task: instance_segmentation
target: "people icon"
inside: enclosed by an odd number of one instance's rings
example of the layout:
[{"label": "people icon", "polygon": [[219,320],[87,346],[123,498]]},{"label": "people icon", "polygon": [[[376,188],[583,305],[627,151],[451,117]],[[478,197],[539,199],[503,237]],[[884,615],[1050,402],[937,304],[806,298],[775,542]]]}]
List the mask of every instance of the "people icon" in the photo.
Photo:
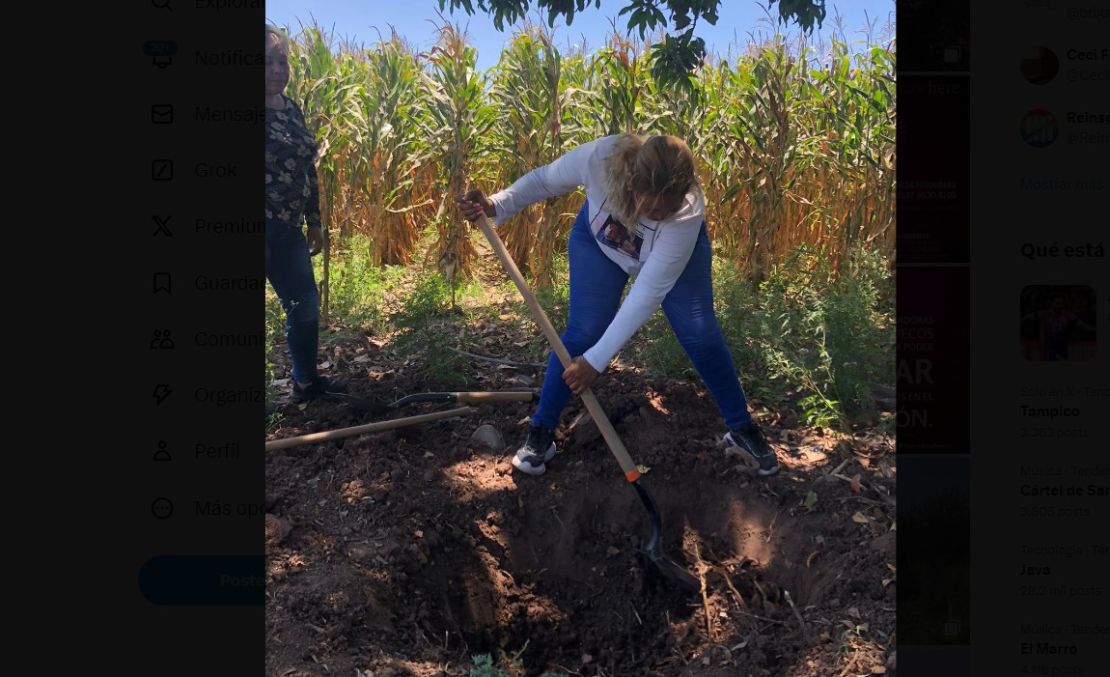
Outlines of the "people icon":
[{"label": "people icon", "polygon": [[162,462],[171,461],[172,457],[166,448],[167,446],[167,442],[161,439],[158,443],[158,448],[153,457],[153,461]]},{"label": "people icon", "polygon": [[154,330],[154,337],[151,341],[150,345],[150,349],[155,350],[175,349],[174,342],[171,337],[171,331],[168,329],[165,330]]}]

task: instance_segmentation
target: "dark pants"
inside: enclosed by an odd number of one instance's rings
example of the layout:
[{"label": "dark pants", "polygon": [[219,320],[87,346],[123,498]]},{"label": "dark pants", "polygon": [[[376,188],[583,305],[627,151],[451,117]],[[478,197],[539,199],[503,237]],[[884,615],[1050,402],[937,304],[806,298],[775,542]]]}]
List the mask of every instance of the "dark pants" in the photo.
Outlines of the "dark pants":
[{"label": "dark pants", "polygon": [[266,230],[266,276],[281,302],[286,314],[286,335],[292,361],[292,376],[298,383],[309,383],[315,379],[317,372],[316,362],[318,347],[319,325],[319,294],[314,278],[307,242],[302,231],[285,225],[268,222]]}]

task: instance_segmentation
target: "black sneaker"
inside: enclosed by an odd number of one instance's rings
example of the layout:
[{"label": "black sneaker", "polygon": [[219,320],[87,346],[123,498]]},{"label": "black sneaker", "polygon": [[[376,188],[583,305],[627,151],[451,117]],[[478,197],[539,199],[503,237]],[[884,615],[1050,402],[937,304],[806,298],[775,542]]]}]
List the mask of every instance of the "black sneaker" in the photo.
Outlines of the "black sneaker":
[{"label": "black sneaker", "polygon": [[512,465],[519,470],[530,475],[542,475],[545,471],[545,463],[554,457],[556,450],[554,439],[554,430],[542,426],[532,425],[526,440],[516,453],[512,461]]},{"label": "black sneaker", "polygon": [[347,386],[345,382],[339,379],[329,378],[321,376],[317,376],[311,384],[305,387],[301,387],[294,379],[292,398],[294,402],[305,402],[325,397],[330,394],[341,394],[346,392]]},{"label": "black sneaker", "polygon": [[769,476],[779,472],[779,464],[773,450],[767,442],[760,428],[753,421],[743,427],[732,430],[724,435],[725,442],[744,451],[758,467],[758,474],[762,476]]}]

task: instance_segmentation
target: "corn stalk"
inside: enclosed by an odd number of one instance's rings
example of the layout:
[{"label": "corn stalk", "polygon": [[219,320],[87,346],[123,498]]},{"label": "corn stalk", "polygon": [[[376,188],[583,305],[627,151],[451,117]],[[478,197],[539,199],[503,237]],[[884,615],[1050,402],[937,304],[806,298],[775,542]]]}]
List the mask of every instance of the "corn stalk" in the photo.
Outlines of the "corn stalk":
[{"label": "corn stalk", "polygon": [[[803,243],[838,269],[854,248],[871,248],[893,257],[895,240],[894,55],[892,47],[870,44],[854,53],[843,39],[833,39],[821,57],[803,41],[790,46],[779,35],[727,60],[708,59],[695,71],[692,90],[661,89],[651,78],[646,43],[614,35],[595,53],[560,54],[544,31],[530,28],[517,32],[490,74],[491,88],[475,69],[476,53],[457,29],[444,24],[437,44],[428,54],[412,54],[395,34],[371,50],[340,47],[318,26],[303,28],[293,45],[291,96],[300,104],[320,144],[318,163],[324,221],[340,246],[355,232],[368,236],[373,264],[410,264],[420,233],[430,225],[437,236],[425,255],[453,283],[472,274],[474,249],[453,201],[472,182],[491,191],[578,145],[602,135],[622,132],[667,133],[684,137],[697,157],[709,228],[717,251],[756,283]],[[582,196],[577,194],[535,205],[505,226],[510,251],[542,286],[550,281],[552,254],[560,249]],[[327,250],[322,291],[327,292]]]},{"label": "corn stalk", "polygon": [[[533,28],[516,35],[503,53],[495,70],[491,96],[501,119],[494,132],[494,153],[506,160],[499,164],[501,185],[506,185],[535,168],[552,162],[568,150],[563,129],[564,112],[578,96],[581,90],[566,86],[562,78],[562,57],[552,43],[550,35],[541,29]],[[522,262],[539,287],[552,283],[552,256],[572,220],[568,216],[570,202],[581,203],[581,196],[559,196],[535,205],[516,216],[503,226],[506,244],[515,260]]]},{"label": "corn stalk", "polygon": [[483,139],[496,120],[484,90],[485,76],[475,70],[476,50],[466,44],[464,34],[454,26],[445,25],[440,28],[439,40],[427,57],[430,69],[424,78],[428,98],[426,118],[421,121],[430,149],[429,158],[436,168],[437,210],[433,219],[439,236],[427,253],[427,260],[435,259],[438,269],[454,290],[457,280],[470,278],[473,274],[473,261],[475,249],[468,236],[468,226],[455,207],[455,198],[464,193],[470,174],[488,148]]}]

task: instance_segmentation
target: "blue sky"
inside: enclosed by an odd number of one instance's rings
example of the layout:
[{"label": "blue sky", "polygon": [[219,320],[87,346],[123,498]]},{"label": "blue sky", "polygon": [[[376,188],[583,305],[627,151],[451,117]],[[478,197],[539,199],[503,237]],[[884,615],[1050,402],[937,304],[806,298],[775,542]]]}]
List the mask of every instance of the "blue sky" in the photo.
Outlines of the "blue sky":
[{"label": "blue sky", "polygon": [[[322,27],[341,37],[371,46],[378,41],[378,30],[388,38],[390,25],[417,49],[427,49],[435,43],[436,32],[431,21],[437,21],[438,0],[267,0],[266,5],[267,20],[290,28],[295,33],[302,22],[308,24],[314,18]],[[698,24],[696,34],[705,39],[709,53],[724,55],[732,45],[746,45],[749,33],[771,32],[766,19],[766,0],[722,0],[717,25]],[[850,41],[864,40],[862,32],[870,19],[877,35],[882,35],[885,27],[894,25],[894,0],[828,0],[828,17],[820,33],[827,38],[833,36],[832,18],[837,10],[842,17],[844,31]],[[556,21],[554,32],[556,43],[560,48],[584,42],[592,50],[603,44],[610,29],[609,17],[614,19],[628,0],[602,0],[600,10],[591,5],[568,27],[561,19]],[[478,67],[483,70],[493,65],[512,30],[507,26],[504,34],[494,28],[491,16],[480,13],[469,16],[461,9],[446,17],[467,29],[469,40],[478,48]],[[546,18],[540,19],[533,1],[533,22],[546,24]],[[623,33],[628,15],[617,19],[617,25]],[[777,4],[771,12],[777,22]],[[797,30],[791,25],[783,29],[789,32]]]}]

